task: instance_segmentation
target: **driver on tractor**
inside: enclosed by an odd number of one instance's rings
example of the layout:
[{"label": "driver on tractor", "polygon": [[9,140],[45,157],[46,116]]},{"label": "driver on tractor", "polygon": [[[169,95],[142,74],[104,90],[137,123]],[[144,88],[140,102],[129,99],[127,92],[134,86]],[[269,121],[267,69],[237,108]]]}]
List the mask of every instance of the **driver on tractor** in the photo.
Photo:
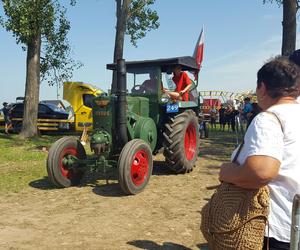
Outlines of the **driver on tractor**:
[{"label": "driver on tractor", "polygon": [[154,72],[150,72],[149,75],[149,79],[145,80],[140,87],[140,91],[143,92],[149,92],[151,93],[156,92],[156,86],[157,78],[155,73]]},{"label": "driver on tractor", "polygon": [[189,99],[189,91],[192,85],[192,82],[188,76],[186,72],[182,71],[182,67],[179,65],[178,65],[174,68],[173,73],[173,77],[172,79],[175,84],[176,84],[176,88],[175,91],[171,91],[164,89],[164,93],[168,94],[172,99],[177,100],[188,101]]}]

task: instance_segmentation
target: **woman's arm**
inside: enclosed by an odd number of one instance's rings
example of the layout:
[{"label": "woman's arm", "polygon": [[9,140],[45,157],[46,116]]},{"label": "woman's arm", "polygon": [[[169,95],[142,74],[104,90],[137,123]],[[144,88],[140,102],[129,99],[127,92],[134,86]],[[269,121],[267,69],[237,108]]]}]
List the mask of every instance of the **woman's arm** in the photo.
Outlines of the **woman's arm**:
[{"label": "woman's arm", "polygon": [[191,82],[190,84],[186,86],[183,90],[178,93],[181,95],[183,95],[185,93],[191,88],[192,84]]},{"label": "woman's arm", "polygon": [[260,155],[256,155],[254,156],[250,156],[246,159],[245,163],[241,166],[235,163],[225,163],[221,165],[221,169],[219,175],[219,180],[234,184],[241,187],[249,189],[257,189],[268,184],[268,182],[275,178],[278,174],[281,162],[273,157]]}]

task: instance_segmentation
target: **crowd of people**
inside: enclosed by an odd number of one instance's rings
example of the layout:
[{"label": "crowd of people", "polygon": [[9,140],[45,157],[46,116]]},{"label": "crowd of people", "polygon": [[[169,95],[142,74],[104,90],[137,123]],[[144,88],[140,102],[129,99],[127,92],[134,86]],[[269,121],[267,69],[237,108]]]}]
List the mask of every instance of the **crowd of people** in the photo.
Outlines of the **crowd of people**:
[{"label": "crowd of people", "polygon": [[256,102],[251,102],[250,97],[245,97],[243,101],[237,109],[232,103],[221,104],[219,107],[214,106],[213,105],[209,111],[210,119],[209,123],[211,128],[215,129],[217,128],[216,124],[219,123],[221,131],[230,131],[234,132],[242,126],[244,130],[247,128],[253,119],[261,110]]}]

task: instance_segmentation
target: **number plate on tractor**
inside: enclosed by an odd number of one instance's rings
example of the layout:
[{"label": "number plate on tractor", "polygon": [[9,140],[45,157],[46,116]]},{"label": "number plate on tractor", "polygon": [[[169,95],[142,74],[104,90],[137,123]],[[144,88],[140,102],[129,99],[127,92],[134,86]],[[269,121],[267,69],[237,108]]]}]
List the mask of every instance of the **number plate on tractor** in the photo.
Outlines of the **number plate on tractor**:
[{"label": "number plate on tractor", "polygon": [[179,107],[177,103],[173,104],[167,104],[166,109],[166,113],[175,113],[179,111]]}]

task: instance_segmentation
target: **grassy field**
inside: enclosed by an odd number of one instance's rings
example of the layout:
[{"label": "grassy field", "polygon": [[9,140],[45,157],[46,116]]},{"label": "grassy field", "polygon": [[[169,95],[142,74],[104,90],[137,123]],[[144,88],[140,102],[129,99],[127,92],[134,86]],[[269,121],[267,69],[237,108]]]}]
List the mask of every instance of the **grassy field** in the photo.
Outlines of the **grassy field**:
[{"label": "grassy field", "polygon": [[17,135],[10,135],[0,134],[0,174],[1,178],[0,185],[0,192],[18,192],[27,187],[29,182],[33,180],[38,179],[46,175],[45,161],[47,156],[45,149],[49,147],[58,137],[50,136],[44,136],[30,140],[23,141],[18,139]]},{"label": "grassy field", "polygon": [[[42,179],[47,176],[46,167],[45,169],[46,164],[47,152],[45,149],[49,149],[50,145],[60,137],[54,136],[43,136],[30,140],[22,141],[18,139],[17,135],[10,135],[0,134],[0,174],[1,178],[0,187],[0,193],[13,192],[19,192],[28,186],[29,183],[35,180]],[[211,164],[220,164],[220,162],[228,160],[230,154],[236,143],[236,134],[225,131],[227,132],[221,132],[218,127],[217,129],[209,129],[209,138],[205,139],[208,144],[215,146],[202,148],[199,156],[204,156],[209,159]]]}]

